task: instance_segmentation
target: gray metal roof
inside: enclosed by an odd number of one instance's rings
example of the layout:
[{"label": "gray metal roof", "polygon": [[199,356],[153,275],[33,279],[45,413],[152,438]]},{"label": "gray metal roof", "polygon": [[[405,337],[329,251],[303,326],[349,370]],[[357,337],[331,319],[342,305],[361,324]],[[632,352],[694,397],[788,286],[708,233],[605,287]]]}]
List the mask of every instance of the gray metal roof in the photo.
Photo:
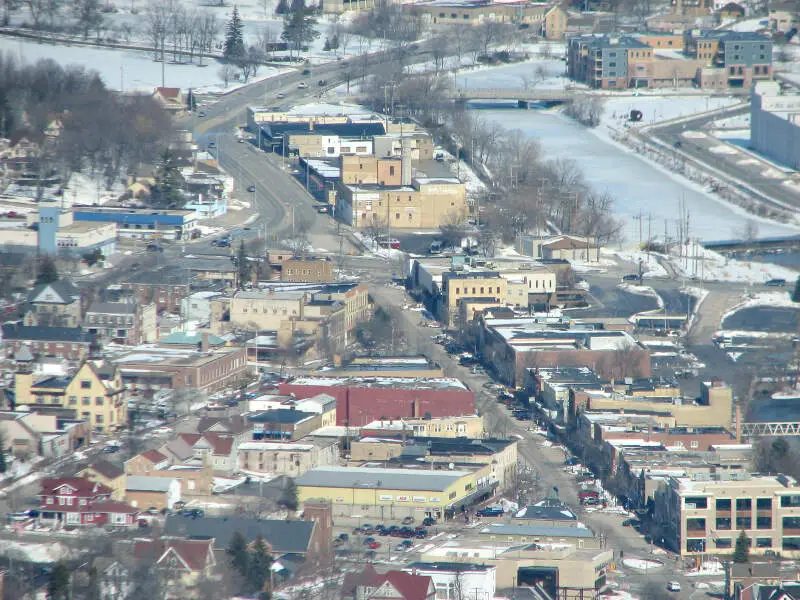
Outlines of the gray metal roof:
[{"label": "gray metal roof", "polygon": [[164,535],[173,535],[197,539],[215,538],[215,548],[222,549],[227,548],[234,533],[239,532],[250,542],[255,540],[259,534],[268,542],[274,554],[295,553],[305,554],[309,550],[315,522],[306,520],[261,520],[237,517],[215,518],[206,517],[194,519],[182,516],[170,516],[166,519],[163,531]]},{"label": "gray metal roof", "polygon": [[133,491],[162,492],[168,492],[170,485],[175,479],[169,478],[146,476],[128,476],[126,482],[126,491]]},{"label": "gray metal roof", "polygon": [[593,538],[594,535],[591,530],[582,527],[566,526],[545,526],[508,524],[499,523],[492,524],[480,530],[480,534],[493,535],[521,535],[533,537],[574,538]]},{"label": "gray metal roof", "polygon": [[465,471],[437,471],[401,469],[362,468],[344,467],[322,467],[308,471],[296,480],[297,486],[347,488],[366,488],[423,491],[443,491],[460,478],[470,474]]}]

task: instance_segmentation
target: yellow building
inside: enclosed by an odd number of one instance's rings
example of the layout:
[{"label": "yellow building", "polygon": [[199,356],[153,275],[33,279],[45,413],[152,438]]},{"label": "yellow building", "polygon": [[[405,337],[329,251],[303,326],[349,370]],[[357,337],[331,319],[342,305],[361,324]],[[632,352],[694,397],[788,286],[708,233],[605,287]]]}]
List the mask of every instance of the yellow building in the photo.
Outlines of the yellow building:
[{"label": "yellow building", "polygon": [[41,405],[58,406],[75,411],[77,418],[87,421],[95,432],[103,433],[112,432],[127,425],[127,405],[124,388],[120,371],[113,365],[104,361],[90,360],[83,363],[73,375],[66,377],[48,377],[34,382],[33,374],[24,369],[17,373],[15,379],[15,396],[17,405]]},{"label": "yellow building", "polygon": [[296,479],[299,500],[303,502],[314,499],[324,499],[331,502],[334,516],[352,516],[358,514],[372,518],[392,519],[407,516],[413,516],[420,519],[429,516],[439,518],[481,499],[490,496],[497,485],[497,481],[492,478],[487,465],[473,470],[425,470],[352,467],[324,467],[310,470]]},{"label": "yellow building", "polygon": [[127,477],[124,470],[110,462],[102,459],[94,462],[78,472],[77,476],[86,478],[91,481],[100,483],[112,489],[112,500],[124,501],[126,490]]},{"label": "yellow building", "polygon": [[447,312],[441,316],[441,320],[449,326],[452,326],[458,312],[459,300],[467,298],[473,299],[480,298],[486,298],[501,302],[508,298],[508,280],[502,277],[495,271],[475,271],[469,272],[449,271],[442,274],[442,282],[443,310]]}]

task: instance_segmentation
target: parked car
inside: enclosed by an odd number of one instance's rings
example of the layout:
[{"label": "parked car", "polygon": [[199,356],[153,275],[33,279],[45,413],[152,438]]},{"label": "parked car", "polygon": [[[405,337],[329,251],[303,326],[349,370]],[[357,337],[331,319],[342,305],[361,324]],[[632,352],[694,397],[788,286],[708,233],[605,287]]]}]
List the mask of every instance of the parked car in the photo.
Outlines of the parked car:
[{"label": "parked car", "polygon": [[413,547],[414,543],[410,540],[404,540],[398,544],[395,548],[396,550],[401,551],[406,551]]},{"label": "parked car", "polygon": [[375,550],[381,547],[382,543],[375,541],[373,541],[366,545],[371,550]]},{"label": "parked car", "polygon": [[623,282],[630,281],[638,281],[641,277],[637,274],[625,274],[627,275],[623,275],[622,280]]},{"label": "parked car", "polygon": [[786,284],[786,280],[782,278],[774,278],[776,279],[771,279],[765,282],[765,285],[771,287],[784,287]]},{"label": "parked car", "polygon": [[367,537],[365,538],[364,538],[362,543],[363,545],[367,545],[376,541],[374,537]]},{"label": "parked car", "polygon": [[304,82],[302,82],[297,85],[297,89],[305,89],[308,87],[306,83]]},{"label": "parked car", "polygon": [[367,560],[373,560],[375,559],[377,555],[375,551],[373,550],[368,550],[364,555]]},{"label": "parked car", "polygon": [[163,247],[155,243],[150,243],[146,245],[146,250],[152,252],[163,252]]},{"label": "parked car", "polygon": [[247,189],[248,192],[255,192],[256,190],[256,186],[252,184],[248,186]]},{"label": "parked car", "polygon": [[624,520],[623,521],[622,523],[623,527],[628,527],[635,526],[639,524],[639,521],[635,519],[629,518]]},{"label": "parked car", "polygon": [[502,516],[505,512],[503,508],[499,507],[486,507],[479,510],[475,513],[479,516],[488,517],[493,517]]},{"label": "parked car", "polygon": [[409,525],[413,523],[414,523],[414,518],[410,516],[406,516],[402,521],[402,525]]},{"label": "parked car", "polygon": [[432,526],[436,524],[436,520],[432,517],[427,517],[422,521],[422,525],[427,527]]},{"label": "parked car", "polygon": [[285,98],[285,94],[281,92],[279,92],[276,96],[277,99],[281,99]]},{"label": "parked car", "polygon": [[681,586],[679,582],[677,581],[670,581],[667,585],[667,589],[668,591],[677,592],[681,591]]},{"label": "parked car", "polygon": [[424,539],[428,534],[427,530],[425,529],[419,529],[415,531],[414,536],[415,538],[420,539]]},{"label": "parked car", "polygon": [[327,80],[323,79],[322,79],[318,81],[318,86],[320,87],[324,87],[326,84],[327,86]]},{"label": "parked car", "polygon": [[302,75],[309,75],[311,74],[311,70],[307,68],[306,68],[302,70]]}]

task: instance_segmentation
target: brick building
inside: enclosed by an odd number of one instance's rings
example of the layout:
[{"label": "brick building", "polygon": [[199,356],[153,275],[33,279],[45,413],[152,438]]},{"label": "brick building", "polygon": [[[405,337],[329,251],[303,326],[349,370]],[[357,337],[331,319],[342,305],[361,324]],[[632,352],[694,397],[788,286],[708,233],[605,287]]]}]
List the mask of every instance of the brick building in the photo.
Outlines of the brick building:
[{"label": "brick building", "polygon": [[164,311],[174,313],[179,313],[181,300],[190,294],[190,274],[185,268],[171,266],[151,271],[145,270],[136,272],[129,276],[126,281],[121,284],[122,289],[131,290],[135,293],[137,301],[144,304],[155,303],[158,312]]},{"label": "brick building", "polygon": [[333,268],[333,262],[327,257],[299,257],[295,256],[282,261],[280,277],[281,281],[298,282],[324,282],[328,283],[334,281]]},{"label": "brick building", "polygon": [[24,347],[36,357],[42,356],[59,358],[70,361],[81,361],[88,355],[91,342],[91,336],[79,327],[56,327],[28,326],[12,324],[2,324],[2,336],[5,355],[10,358]]},{"label": "brick building", "polygon": [[337,425],[361,426],[379,419],[421,418],[428,414],[434,417],[473,415],[475,411],[474,393],[460,380],[452,378],[356,377],[343,378],[301,377],[279,385],[279,394],[293,394],[300,399],[323,393],[335,397],[337,401]]}]

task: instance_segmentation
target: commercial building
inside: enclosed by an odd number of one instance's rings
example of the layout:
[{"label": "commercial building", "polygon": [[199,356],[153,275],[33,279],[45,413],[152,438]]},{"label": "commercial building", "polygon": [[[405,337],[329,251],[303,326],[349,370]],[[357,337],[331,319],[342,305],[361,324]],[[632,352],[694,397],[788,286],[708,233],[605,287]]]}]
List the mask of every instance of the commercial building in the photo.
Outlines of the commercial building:
[{"label": "commercial building", "polygon": [[284,394],[294,394],[299,399],[323,393],[335,397],[337,402],[337,425],[362,426],[377,419],[387,420],[391,418],[414,418],[475,415],[475,394],[460,380],[452,378],[355,377],[298,377],[288,382],[279,384],[279,393]]},{"label": "commercial building", "polygon": [[790,95],[782,94],[779,84],[775,82],[757,82],[751,92],[750,146],[758,152],[791,168],[796,169],[800,168],[800,95]]},{"label": "commercial building", "polygon": [[358,356],[351,358],[346,364],[341,364],[335,359],[334,368],[329,370],[328,374],[351,377],[358,376],[390,377],[394,376],[411,377],[444,377],[444,371],[441,366],[422,355],[404,355],[402,356]]},{"label": "commercial building", "polygon": [[741,530],[749,537],[751,554],[779,553],[783,556],[794,557],[800,555],[800,488],[794,479],[784,475],[773,476],[751,475],[740,471],[707,476],[698,474],[693,477],[670,477],[662,493],[656,493],[655,517],[668,548],[682,556],[705,554],[731,554]]},{"label": "commercial building", "polygon": [[164,389],[191,388],[204,391],[223,389],[244,375],[247,368],[246,350],[237,346],[212,349],[204,342],[199,349],[164,347],[160,345],[142,345],[114,358],[126,387],[134,389]]},{"label": "commercial building", "polygon": [[21,326],[13,324],[2,324],[2,331],[3,345],[6,356],[10,358],[22,349],[26,349],[36,357],[50,357],[73,361],[81,361],[87,357],[91,343],[91,336],[79,327],[57,327]]},{"label": "commercial building", "polygon": [[482,438],[484,433],[484,425],[482,417],[478,415],[463,415],[455,417],[433,417],[429,419],[421,418],[416,419],[406,418],[394,420],[379,420],[363,425],[360,430],[362,436],[369,437],[397,437],[444,438]]},{"label": "commercial building", "polygon": [[116,225],[120,236],[146,240],[168,239],[173,240],[190,239],[197,226],[197,214],[191,210],[175,209],[171,210],[163,209],[154,210],[150,209],[122,208],[87,206],[76,206],[73,210],[74,220],[78,222],[87,222],[94,223],[96,228],[98,223],[112,223]]},{"label": "commercial building", "polygon": [[335,516],[340,515],[352,516],[358,514],[373,518],[394,519],[410,516],[420,519],[429,516],[441,518],[452,514],[463,505],[467,506],[493,493],[497,483],[481,470],[455,470],[401,469],[337,467],[311,469],[296,480],[300,502],[322,498],[331,502]]},{"label": "commercial building", "polygon": [[464,593],[457,590],[466,591],[470,600],[494,600],[497,588],[496,575],[497,567],[493,565],[472,563],[458,563],[442,561],[440,562],[413,562],[403,569],[407,572],[428,577],[432,580],[436,593],[436,598],[457,598],[459,593]]},{"label": "commercial building", "polygon": [[322,282],[329,283],[334,281],[333,264],[329,257],[302,257],[294,256],[283,261],[281,265],[280,274],[281,281],[298,282]]},{"label": "commercial building", "polygon": [[479,530],[480,538],[492,541],[520,544],[559,545],[559,544],[568,545],[581,549],[600,549],[602,545],[602,540],[594,535],[592,531],[585,527],[573,526],[572,524],[551,526],[547,525],[528,524],[523,522],[512,521],[511,523],[491,523]]},{"label": "commercial building", "polygon": [[597,329],[592,325],[574,325],[564,329],[564,324],[543,322],[536,318],[518,319],[488,319],[484,321],[481,344],[484,358],[496,366],[500,379],[508,385],[517,386],[524,385],[526,368],[534,366],[541,368],[553,368],[565,366],[591,366],[599,375],[618,378],[629,377],[646,377],[650,375],[650,353],[634,338],[626,332]]},{"label": "commercial building", "polygon": [[338,220],[358,229],[366,228],[377,224],[394,229],[436,229],[442,225],[465,218],[468,213],[465,184],[453,177],[411,177],[410,157],[406,165],[401,167],[401,185],[349,184],[340,184],[337,188],[335,215]]},{"label": "commercial building", "polygon": [[309,470],[315,468],[335,465],[338,459],[338,442],[319,442],[303,443],[263,441],[244,442],[238,446],[238,469],[243,472],[261,474],[284,475],[295,478]]},{"label": "commercial building", "polygon": [[252,425],[253,440],[258,441],[278,440],[283,441],[295,441],[304,437],[321,426],[321,414],[286,408],[280,408],[247,415],[247,420]]},{"label": "commercial building", "polygon": [[597,600],[607,585],[607,576],[614,558],[614,551],[609,549],[579,548],[572,544],[536,542],[520,543],[498,540],[493,542],[479,535],[479,539],[469,538],[445,541],[423,551],[417,563],[437,564],[443,561],[460,565],[486,564],[496,567],[495,579],[497,591],[541,586],[550,597],[566,600]]}]

